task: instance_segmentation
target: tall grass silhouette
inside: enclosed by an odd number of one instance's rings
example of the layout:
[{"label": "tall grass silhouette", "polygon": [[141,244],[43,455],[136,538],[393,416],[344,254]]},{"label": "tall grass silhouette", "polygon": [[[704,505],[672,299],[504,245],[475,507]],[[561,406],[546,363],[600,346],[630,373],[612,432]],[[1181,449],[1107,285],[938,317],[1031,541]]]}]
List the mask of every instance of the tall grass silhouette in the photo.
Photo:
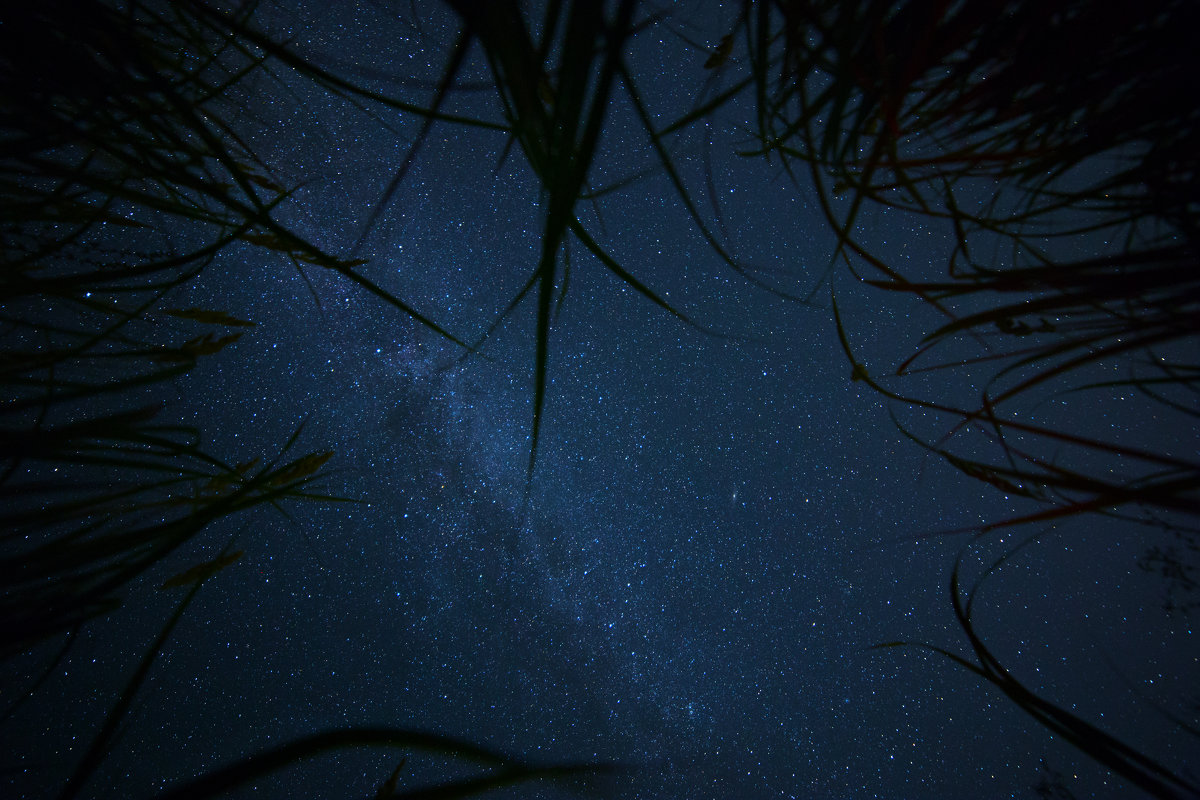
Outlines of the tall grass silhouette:
[{"label": "tall grass silhouette", "polygon": [[[1197,417],[1200,262],[1197,215],[1200,210],[1200,103],[1185,87],[1200,63],[1187,34],[1200,19],[1196,5],[1172,0],[1139,4],[946,3],[935,0],[848,3],[780,1],[746,6],[740,25],[758,103],[758,146],[747,153],[780,159],[794,180],[812,188],[838,242],[826,279],[838,265],[887,296],[917,299],[941,319],[888,377],[867,367],[830,282],[834,321],[854,378],[892,402],[894,418],[906,435],[968,476],[1043,507],[972,528],[981,533],[1032,523],[1059,525],[1085,514],[1099,514],[1144,527],[1149,553],[1164,553],[1157,540],[1166,531],[1185,546],[1159,563],[1178,591],[1193,585],[1200,492],[1200,460],[1161,435],[1194,427]],[[976,590],[959,591],[960,560],[951,577],[952,604],[975,660],[933,648],[990,684],[1066,742],[1151,794],[1162,797],[1198,797],[1196,784],[1020,684],[986,645],[971,621]],[[951,232],[952,247],[930,255],[934,273],[871,247],[863,219],[882,210]],[[1104,430],[1090,414],[1116,394],[1133,403],[1119,412],[1128,421],[1160,420],[1159,438],[1149,442]],[[905,407],[946,420],[941,433],[918,435],[899,419]],[[962,402],[962,387],[982,383],[977,405]],[[1064,414],[1039,413],[1052,403],[1069,410]]]},{"label": "tall grass silhouette", "polygon": [[[926,445],[971,476],[1053,505],[1055,509],[1013,522],[1093,511],[1119,511],[1151,519],[1154,509],[1193,514],[1200,509],[1200,465],[1191,453],[1173,454],[1097,438],[1088,425],[1034,424],[1016,401],[1046,392],[1130,392],[1149,413],[1163,413],[1185,425],[1195,420],[1198,367],[1194,348],[1200,323],[1197,262],[1197,138],[1200,110],[1184,79],[1200,65],[1184,31],[1198,20],[1194,4],[1170,1],[1136,5],[1059,4],[1052,10],[1026,3],[788,2],[758,5],[744,20],[759,101],[760,152],[779,157],[796,173],[807,175],[839,242],[836,258],[872,287],[924,300],[945,319],[895,371],[895,376],[940,376],[943,385],[969,381],[989,367],[977,407],[955,407],[935,396],[911,394],[893,380],[886,395],[957,418],[947,437]],[[939,224],[953,233],[953,249],[931,258],[942,274],[902,266],[865,245],[856,222],[871,206],[908,213],[920,224]],[[985,432],[996,445],[995,455],[954,447],[954,433],[970,428]],[[1060,446],[1073,456],[1053,461],[1046,453]]]},{"label": "tall grass silhouette", "polygon": [[134,5],[128,15],[99,2],[8,9],[4,21],[3,107],[0,111],[0,211],[5,222],[0,314],[4,331],[0,378],[6,388],[0,443],[5,553],[0,565],[3,580],[3,655],[10,655],[117,606],[121,588],[214,521],[263,503],[307,496],[326,454],[310,454],[282,463],[296,436],[265,467],[256,460],[232,466],[205,452],[195,428],[161,422],[162,387],[237,340],[255,324],[219,310],[163,308],[162,295],[193,280],[223,249],[235,242],[274,237],[298,257],[348,270],[348,265],[315,250],[274,222],[271,210],[287,197],[240,141],[227,117],[236,112],[227,95],[258,65],[179,8]]},{"label": "tall grass silhouette", "polygon": [[[82,626],[118,609],[131,583],[188,543],[209,542],[218,521],[289,501],[339,501],[318,488],[330,451],[297,453],[303,425],[272,455],[262,454],[232,465],[207,452],[197,428],[164,422],[164,388],[256,326],[218,308],[164,308],[164,295],[189,283],[233,245],[251,245],[295,264],[331,270],[464,348],[465,343],[357,271],[362,261],[326,253],[277,219],[277,210],[290,196],[239,133],[255,85],[281,64],[334,92],[389,103],[298,57],[253,27],[253,2],[229,12],[203,2],[52,2],[8,5],[0,15],[0,217],[3,221],[0,281],[0,382],[5,388],[0,414],[0,658],[7,659],[53,640],[65,643],[46,671],[6,712],[29,700],[68,650]],[[347,728],[324,731],[241,761],[168,792],[171,797],[209,797],[303,759],[340,748],[368,746],[431,752],[481,765],[482,773],[416,791],[441,796],[467,796],[511,783],[598,773],[599,765],[532,765],[455,738],[416,730]],[[58,796],[78,797],[114,745],[116,731],[174,627],[207,577],[237,560],[229,545],[211,561],[196,565],[163,584],[191,588],[120,695]],[[379,792],[398,798],[398,770]],[[432,115],[436,112],[399,102],[404,109]]]}]

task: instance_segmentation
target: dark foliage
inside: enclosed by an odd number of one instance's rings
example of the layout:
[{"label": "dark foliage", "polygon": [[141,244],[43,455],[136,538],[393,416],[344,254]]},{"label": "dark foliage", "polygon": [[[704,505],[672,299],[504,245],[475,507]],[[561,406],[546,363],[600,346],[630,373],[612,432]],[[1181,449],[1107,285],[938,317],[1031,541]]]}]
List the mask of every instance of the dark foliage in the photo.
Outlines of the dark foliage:
[{"label": "dark foliage", "polygon": [[[163,644],[205,578],[232,560],[231,543],[206,541],[215,521],[291,500],[337,500],[313,489],[330,452],[294,453],[301,429],[272,455],[230,464],[203,449],[201,431],[165,421],[161,388],[254,327],[221,309],[164,309],[162,296],[190,282],[229,247],[271,250],[298,269],[328,269],[471,352],[473,347],[357,270],[361,261],[324,252],[277,219],[290,195],[238,134],[252,80],[281,67],[346,99],[418,114],[425,124],[376,210],[381,214],[436,124],[497,129],[526,161],[545,195],[540,255],[501,319],[532,295],[536,322],[530,476],[537,463],[553,324],[567,290],[572,244],[670,315],[691,322],[609,253],[578,212],[597,193],[588,181],[607,115],[619,97],[643,125],[656,167],[668,178],[697,230],[729,268],[768,289],[724,247],[675,167],[668,140],[748,92],[757,100],[756,142],[745,154],[778,159],[798,184],[813,186],[838,242],[831,266],[845,265],[869,287],[929,304],[942,319],[886,380],[855,359],[852,327],[832,309],[854,376],[900,407],[920,407],[950,421],[938,435],[904,432],[966,474],[1045,507],[984,529],[1103,513],[1173,533],[1174,545],[1149,545],[1143,565],[1170,580],[1176,608],[1195,605],[1195,516],[1200,509],[1200,465],[1193,454],[1099,435],[1084,425],[1036,420],[1021,403],[1128,393],[1149,409],[1194,425],[1198,385],[1200,152],[1200,105],[1189,85],[1200,67],[1192,40],[1200,10],[1185,0],[1113,4],[996,2],[746,2],[737,27],[714,48],[705,66],[733,82],[669,125],[657,125],[626,59],[629,43],[661,17],[633,3],[547,2],[536,19],[515,2],[448,2],[462,24],[430,103],[383,95],[310,62],[254,25],[252,3],[232,9],[193,0],[174,2],[59,1],[7,6],[0,16],[0,371],[0,658],[53,639],[69,642],[82,625],[116,609],[131,582],[189,542],[204,541],[215,558],[178,577],[192,587],[126,687],[62,794],[77,795],[111,747],[114,732]],[[594,773],[597,765],[532,766],[464,742],[413,731],[353,729],[321,733],[262,754],[179,788],[173,796],[208,796],[320,751],[366,745],[430,750],[492,767],[485,777],[429,789],[427,796],[462,796],[525,779]],[[986,647],[971,623],[974,592],[960,592],[957,567],[951,581],[953,607],[975,660],[939,649],[1083,752],[1147,791],[1165,797],[1194,796],[1198,788],[1110,735],[1024,688]],[[871,249],[858,222],[878,207],[954,231],[943,274],[912,274]],[[489,65],[502,118],[474,121],[443,112],[469,54],[478,48]],[[902,379],[933,372],[947,383],[974,381],[983,370],[983,390],[974,406],[907,389]],[[990,449],[957,444],[968,429],[984,432]]]}]

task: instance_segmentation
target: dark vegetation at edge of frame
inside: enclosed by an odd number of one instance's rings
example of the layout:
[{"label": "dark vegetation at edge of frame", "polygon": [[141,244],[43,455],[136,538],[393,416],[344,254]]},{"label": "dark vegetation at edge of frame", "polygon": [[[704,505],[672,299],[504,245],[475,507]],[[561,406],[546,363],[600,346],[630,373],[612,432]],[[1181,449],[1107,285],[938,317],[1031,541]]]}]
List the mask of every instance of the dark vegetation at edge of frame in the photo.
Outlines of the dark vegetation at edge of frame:
[{"label": "dark vegetation at edge of frame", "polygon": [[[272,456],[230,465],[204,451],[198,430],[163,423],[152,391],[237,339],[252,323],[214,309],[160,309],[160,296],[194,278],[224,250],[239,243],[272,250],[296,266],[330,269],[472,353],[530,295],[537,311],[530,476],[536,462],[553,321],[565,294],[571,241],[664,311],[695,325],[607,252],[576,213],[581,200],[621,187],[589,187],[589,167],[613,97],[623,92],[694,225],[720,259],[753,284],[785,295],[735,259],[691,195],[671,155],[672,136],[748,92],[759,110],[752,155],[779,159],[799,185],[807,176],[839,241],[828,272],[841,264],[876,288],[918,296],[947,320],[894,375],[958,369],[955,360],[918,367],[952,338],[973,340],[995,368],[977,408],[959,407],[897,390],[857,362],[835,300],[834,317],[855,378],[902,405],[924,407],[952,419],[950,434],[931,442],[909,435],[968,475],[1045,504],[1045,510],[987,528],[1101,513],[1168,529],[1194,553],[1199,466],[1192,460],[1013,419],[1003,409],[1011,399],[1101,365],[1122,364],[1128,376],[1072,390],[1128,389],[1185,420],[1194,419],[1198,366],[1184,359],[1198,329],[1196,101],[1185,94],[1197,58],[1186,39],[1198,10],[1184,2],[1142,3],[1124,13],[1073,2],[1048,13],[1033,4],[847,3],[750,3],[705,64],[730,86],[711,93],[683,118],[657,128],[624,57],[627,42],[662,18],[633,4],[551,3],[533,26],[514,3],[449,0],[463,25],[429,103],[415,104],[369,90],[317,66],[254,27],[252,3],[231,14],[196,0],[172,4],[49,3],[4,11],[0,162],[5,267],[3,380],[9,399],[0,411],[4,509],[1,611],[6,658],[57,636],[66,642],[42,678],[49,676],[83,624],[118,607],[125,586],[221,518],[292,501],[345,501],[318,491],[328,451],[295,455],[300,429]],[[473,346],[360,274],[360,261],[324,252],[274,217],[289,195],[237,134],[250,80],[285,68],[358,105],[378,104],[421,116],[425,123],[368,225],[383,212],[435,124],[466,124],[498,130],[527,159],[546,197],[541,256],[522,290]],[[538,767],[424,732],[356,730],[329,731],[254,757],[178,790],[182,796],[205,796],[317,752],[361,744],[432,750],[495,767],[476,783],[441,787],[452,797],[523,779],[605,771],[603,764]],[[1086,754],[1150,792],[1167,797],[1200,795],[1197,786],[1022,687],[985,646],[970,623],[974,590],[962,600],[955,567],[953,607],[979,663],[942,650]],[[952,225],[957,241],[942,280],[908,277],[857,239],[855,221],[871,203],[921,215]],[[231,540],[218,557],[166,583],[192,587],[130,681],[60,796],[74,797],[109,750],[113,734],[162,645],[203,581],[238,557]],[[442,111],[472,47],[486,54],[505,121],[467,120]],[[1072,260],[1053,256],[1048,241],[1098,236],[1121,244],[1106,256]],[[1126,473],[1092,472],[1042,455],[1049,445],[1114,458]],[[989,461],[953,448],[955,433],[973,427],[989,434],[1000,456]],[[1156,553],[1186,591],[1195,587],[1195,564],[1173,550]],[[1082,185],[1074,169],[1102,156],[1120,160],[1122,168]],[[999,188],[982,208],[964,201],[982,181]],[[65,483],[57,469],[88,479]]]}]

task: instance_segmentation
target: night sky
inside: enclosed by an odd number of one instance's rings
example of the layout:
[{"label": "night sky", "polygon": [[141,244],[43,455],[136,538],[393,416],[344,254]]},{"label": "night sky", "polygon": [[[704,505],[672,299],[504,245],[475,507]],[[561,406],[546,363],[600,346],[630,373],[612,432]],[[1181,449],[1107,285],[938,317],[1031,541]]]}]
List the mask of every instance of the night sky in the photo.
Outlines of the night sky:
[{"label": "night sky", "polygon": [[[500,796],[714,798],[1032,798],[1053,772],[1075,797],[1128,798],[1134,790],[1064,744],[966,671],[927,651],[871,647],[904,639],[969,653],[950,606],[949,571],[971,536],[934,536],[1035,508],[959,472],[904,437],[879,396],[852,375],[832,322],[831,285],[859,359],[882,376],[914,350],[931,314],[913,299],[871,291],[841,267],[822,283],[836,241],[806,185],[792,186],[776,161],[743,157],[754,123],[750,94],[672,139],[672,156],[718,238],[760,280],[809,304],[771,294],[731,270],[708,247],[661,169],[579,210],[580,219],[619,262],[704,330],[669,316],[572,243],[569,283],[552,331],[545,410],[535,472],[526,486],[533,407],[535,301],[522,302],[473,356],[331,272],[238,244],[164,305],[223,309],[258,326],[170,388],[166,415],[201,427],[212,450],[233,462],[276,451],[302,421],[301,451],[335,450],[323,488],[354,503],[293,503],[223,522],[130,592],[124,611],[90,627],[42,694],[3,728],[4,795],[40,797],[72,762],[179,597],[145,589],[213,554],[235,533],[244,558],[206,583],[163,651],[89,797],[146,797],[173,781],[289,738],[340,725],[388,725],[438,731],[540,762],[610,760],[631,770],[585,787],[527,784]],[[540,190],[518,147],[500,164],[504,134],[439,123],[372,229],[366,226],[419,129],[419,120],[375,106],[368,114],[285,72],[259,81],[243,121],[258,154],[295,193],[280,217],[328,251],[370,259],[362,273],[467,341],[477,341],[531,275],[540,250]],[[1030,686],[1178,767],[1200,764],[1200,747],[1152,707],[1194,694],[1200,645],[1188,616],[1161,612],[1164,582],[1136,566],[1150,534],[1108,521],[1077,520],[1053,529],[1023,529],[978,540],[963,561],[972,580],[1018,539],[1040,531],[1042,539],[990,579],[980,598],[978,629]],[[415,102],[427,102],[454,37],[453,16],[429,3],[414,26],[407,3],[268,8],[261,24],[319,63]],[[734,25],[735,10],[698,2],[636,36],[629,52],[638,88],[663,125],[735,79],[738,50],[724,73],[702,69],[709,48]],[[403,753],[356,749],[283,771],[244,796],[372,797]],[[901,266],[940,271],[951,235],[916,217],[867,210],[861,235]],[[656,164],[646,136],[619,88],[588,183],[604,187]],[[477,48],[448,110],[497,122],[502,118]],[[463,768],[410,752],[401,786],[430,784]],[[6,666],[5,682],[25,682],[48,658],[41,650]],[[893,405],[898,420],[935,437],[948,423]],[[1138,435],[1173,437],[1194,456],[1200,430],[1155,430],[1151,420]],[[1127,423],[1101,398],[1079,411],[1118,428]],[[978,397],[978,386],[944,385],[946,397]],[[1168,708],[1195,724],[1196,708]]]}]

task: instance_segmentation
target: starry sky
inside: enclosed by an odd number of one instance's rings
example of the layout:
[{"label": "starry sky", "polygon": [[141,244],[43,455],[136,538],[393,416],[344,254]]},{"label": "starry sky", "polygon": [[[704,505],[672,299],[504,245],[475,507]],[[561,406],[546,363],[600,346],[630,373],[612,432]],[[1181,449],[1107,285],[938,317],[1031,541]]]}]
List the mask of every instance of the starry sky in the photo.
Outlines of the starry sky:
[{"label": "starry sky", "polygon": [[[202,428],[215,451],[236,461],[274,450],[303,422],[302,450],[335,450],[323,488],[354,502],[293,504],[227,523],[179,561],[194,563],[236,531],[245,556],[203,588],[158,661],[113,754],[95,779],[96,796],[147,796],[171,781],[289,738],[340,725],[384,724],[438,731],[538,761],[613,761],[631,771],[586,787],[585,796],[687,798],[1028,797],[1053,772],[1076,797],[1128,797],[1131,789],[1053,737],[968,673],[931,653],[871,646],[906,639],[968,652],[949,605],[949,571],[970,537],[937,535],[1033,508],[955,470],[903,437],[885,401],[852,377],[830,314],[830,286],[864,364],[883,374],[914,349],[930,313],[910,300],[871,293],[842,269],[823,279],[835,241],[808,188],[789,183],[776,162],[739,156],[754,120],[749,95],[672,139],[672,156],[722,242],[764,284],[814,301],[803,304],[757,287],[715,257],[660,169],[580,209],[580,218],[616,259],[698,325],[672,318],[572,244],[569,283],[552,331],[546,400],[536,469],[526,485],[533,403],[535,303],[521,303],[471,356],[337,275],[248,247],[231,249],[169,304],[220,308],[259,325],[171,388],[168,412]],[[371,229],[366,226],[417,133],[420,121],[376,106],[366,112],[285,72],[257,86],[244,120],[256,152],[296,194],[281,216],[327,250],[370,259],[362,273],[469,342],[481,337],[537,266],[543,197],[518,149],[503,159],[503,133],[438,124]],[[1179,765],[1200,753],[1147,704],[1186,694],[1200,648],[1188,618],[1159,613],[1163,584],[1137,567],[1146,533],[1094,521],[1061,526],[990,580],[981,600],[979,628],[1030,685]],[[319,63],[417,102],[427,101],[454,37],[453,16],[440,6],[373,3],[266,8],[262,24]],[[172,607],[153,592],[87,632],[47,691],[47,726],[26,719],[12,789],[36,795],[45,770],[69,761],[107,706],[102,686],[119,686]],[[706,52],[735,22],[732,9],[699,1],[639,35],[630,46],[630,67],[659,122],[671,121],[734,78],[703,69]],[[245,796],[371,796],[396,765],[395,754],[356,750],[293,768],[244,792]],[[862,236],[904,266],[935,270],[951,236],[913,217],[866,211]],[[656,164],[629,103],[615,102],[588,182],[604,187]],[[455,113],[500,120],[485,61],[475,51],[449,104]],[[401,785],[429,784],[461,767],[411,753]],[[973,578],[1022,534],[978,540],[963,562]],[[569,785],[536,784],[507,796],[580,797]],[[936,432],[943,423],[894,407],[905,423]]]}]

